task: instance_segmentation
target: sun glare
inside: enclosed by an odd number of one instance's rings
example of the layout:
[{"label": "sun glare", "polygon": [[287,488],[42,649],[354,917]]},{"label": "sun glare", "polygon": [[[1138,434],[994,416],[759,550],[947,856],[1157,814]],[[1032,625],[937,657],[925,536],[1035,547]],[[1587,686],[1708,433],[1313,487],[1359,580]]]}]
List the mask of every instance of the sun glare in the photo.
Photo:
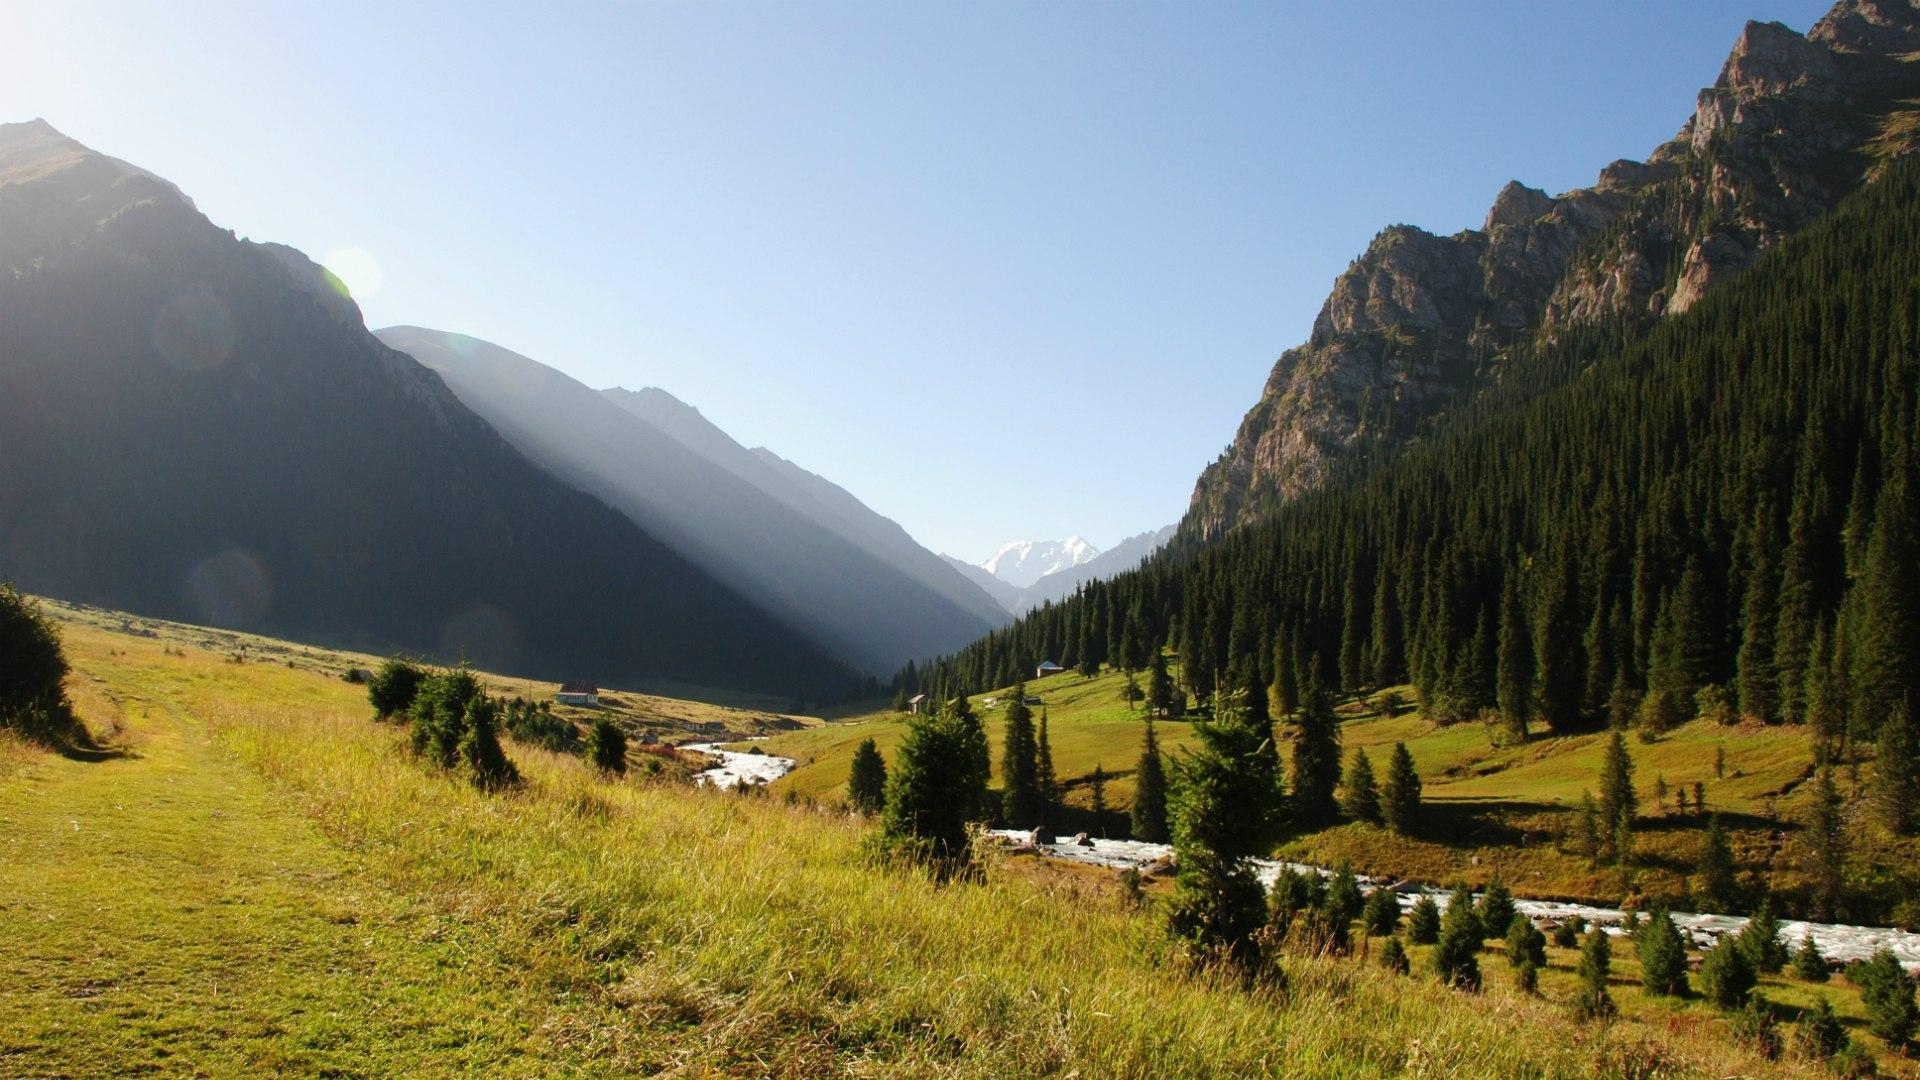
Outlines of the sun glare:
[{"label": "sun glare", "polygon": [[378,262],[370,252],[357,246],[331,250],[322,261],[323,266],[343,284],[352,298],[364,300],[378,294],[384,279],[384,275]]}]

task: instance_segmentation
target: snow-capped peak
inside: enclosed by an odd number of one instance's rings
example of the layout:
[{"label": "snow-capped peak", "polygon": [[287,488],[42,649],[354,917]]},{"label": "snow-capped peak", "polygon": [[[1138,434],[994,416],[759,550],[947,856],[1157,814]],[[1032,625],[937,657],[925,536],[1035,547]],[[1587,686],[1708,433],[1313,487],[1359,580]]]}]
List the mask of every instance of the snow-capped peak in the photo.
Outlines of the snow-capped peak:
[{"label": "snow-capped peak", "polygon": [[981,567],[997,578],[1020,588],[1025,588],[1050,573],[1086,563],[1099,555],[1101,550],[1077,535],[1054,541],[1017,540],[1004,544],[990,557],[981,563]]}]

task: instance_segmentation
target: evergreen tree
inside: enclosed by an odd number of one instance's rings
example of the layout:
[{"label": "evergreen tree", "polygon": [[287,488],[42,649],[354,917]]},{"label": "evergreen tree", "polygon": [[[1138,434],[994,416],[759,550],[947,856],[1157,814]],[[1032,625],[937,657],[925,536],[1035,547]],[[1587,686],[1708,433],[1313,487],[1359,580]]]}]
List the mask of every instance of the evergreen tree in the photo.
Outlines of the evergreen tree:
[{"label": "evergreen tree", "polygon": [[860,814],[870,816],[877,814],[884,808],[887,772],[886,765],[874,739],[870,736],[859,744],[852,758],[848,783],[849,804]]},{"label": "evergreen tree", "polygon": [[1637,808],[1637,797],[1632,784],[1633,764],[1622,735],[1616,730],[1610,737],[1603,760],[1598,805],[1602,835],[1609,845],[1611,854],[1617,861],[1623,858],[1623,846],[1618,839],[1630,831]]},{"label": "evergreen tree", "polygon": [[1035,783],[1042,802],[1043,816],[1052,816],[1061,805],[1059,785],[1050,746],[1049,722],[1047,710],[1043,704],[1040,716],[1036,753]]},{"label": "evergreen tree", "polygon": [[1920,528],[1920,499],[1916,499],[1904,447],[1888,463],[1889,480],[1881,490],[1861,575],[1847,599],[1852,612],[1850,688],[1857,726],[1869,738],[1884,718],[1901,708],[1903,699],[1920,685]]},{"label": "evergreen tree", "polygon": [[386,660],[368,683],[368,697],[379,718],[387,718],[409,712],[421,684],[427,676],[422,668],[401,657],[391,657]]},{"label": "evergreen tree", "polygon": [[1088,782],[1090,794],[1090,810],[1097,825],[1101,823],[1107,812],[1107,806],[1104,793],[1107,777],[1102,765],[1097,763],[1089,777]]},{"label": "evergreen tree", "polygon": [[1171,707],[1174,691],[1164,652],[1156,649],[1153,653],[1149,667],[1149,677],[1146,692],[1146,699],[1149,711],[1152,715],[1165,715]]},{"label": "evergreen tree", "polygon": [[947,868],[964,862],[968,856],[968,823],[978,820],[988,798],[989,752],[984,730],[962,697],[951,700],[935,714],[910,717],[887,780],[885,804],[881,820],[881,835],[897,850]]},{"label": "evergreen tree", "polygon": [[1802,680],[1803,717],[1819,746],[1829,753],[1836,747],[1845,729],[1845,712],[1835,674],[1836,663],[1833,646],[1824,624],[1816,627]]},{"label": "evergreen tree", "polygon": [[1381,811],[1385,822],[1393,831],[1402,835],[1412,835],[1416,830],[1418,822],[1422,785],[1411,756],[1404,743],[1396,743],[1381,799]]},{"label": "evergreen tree", "polygon": [[1516,918],[1511,921],[1504,935],[1509,964],[1517,970],[1529,964],[1537,970],[1547,967],[1546,936],[1529,919]]},{"label": "evergreen tree", "polygon": [[1296,825],[1311,828],[1333,821],[1338,809],[1335,796],[1341,770],[1340,729],[1329,695],[1321,689],[1316,678],[1310,684],[1299,719],[1297,736],[1293,746],[1293,815]]},{"label": "evergreen tree", "polygon": [[1896,833],[1910,833],[1920,824],[1920,733],[1916,729],[1911,697],[1907,695],[1880,726],[1875,761],[1874,803],[1879,817],[1885,827]]},{"label": "evergreen tree", "polygon": [[1587,670],[1588,650],[1584,647],[1580,624],[1580,585],[1578,569],[1574,559],[1562,553],[1549,573],[1540,629],[1538,654],[1540,715],[1550,730],[1565,734],[1580,728],[1588,680]]},{"label": "evergreen tree", "polygon": [[1775,974],[1783,969],[1789,958],[1788,948],[1780,937],[1780,923],[1774,909],[1772,898],[1764,897],[1744,928],[1733,938],[1745,953],[1752,967],[1759,974]]},{"label": "evergreen tree", "polygon": [[601,772],[622,775],[626,772],[627,739],[625,733],[610,717],[599,715],[594,720],[589,730],[585,745],[585,754],[589,763]]},{"label": "evergreen tree", "polygon": [[1814,913],[1820,918],[1833,919],[1840,910],[1846,845],[1839,793],[1833,782],[1831,767],[1821,767],[1816,774],[1815,785],[1804,830],[1805,870],[1811,883]]},{"label": "evergreen tree", "polygon": [[1361,914],[1363,904],[1356,878],[1350,865],[1343,861],[1329,880],[1326,897],[1322,909],[1327,935],[1327,950],[1336,954],[1345,954],[1350,948],[1352,921]]},{"label": "evergreen tree", "polygon": [[1422,893],[1408,913],[1407,930],[1408,940],[1415,944],[1432,944],[1438,941],[1441,927],[1441,916],[1437,903],[1431,895]]},{"label": "evergreen tree", "polygon": [[1730,1011],[1743,1007],[1757,984],[1757,975],[1748,952],[1732,939],[1724,939],[1704,953],[1699,973],[1702,992],[1707,999],[1720,1009]]},{"label": "evergreen tree", "polygon": [[1584,935],[1581,945],[1581,954],[1578,970],[1581,988],[1575,1007],[1578,1014],[1586,1019],[1607,1019],[1617,1011],[1608,988],[1610,969],[1610,945],[1607,933],[1596,925]]},{"label": "evergreen tree", "polygon": [[467,702],[458,748],[458,755],[473,784],[490,792],[518,785],[520,778],[517,768],[506,756],[499,740],[499,707],[497,702],[483,693],[477,693]]},{"label": "evergreen tree", "polygon": [[1046,804],[1039,786],[1038,767],[1038,744],[1030,707],[1026,703],[1027,692],[1025,682],[1016,682],[1006,706],[1003,738],[1001,816],[1013,828],[1029,828],[1043,823],[1047,815]]},{"label": "evergreen tree", "polygon": [[1135,772],[1135,791],[1131,812],[1131,830],[1133,839],[1163,844],[1168,838],[1166,775],[1153,722],[1150,717],[1146,723],[1142,750]]},{"label": "evergreen tree", "polygon": [[1641,968],[1642,984],[1648,993],[1669,996],[1686,996],[1688,991],[1686,943],[1664,907],[1654,907],[1645,925],[1633,935]]},{"label": "evergreen tree", "polygon": [[1800,1055],[1815,1062],[1825,1062],[1837,1055],[1849,1042],[1845,1027],[1835,1015],[1829,1001],[1823,995],[1812,1009],[1803,1014],[1795,1039],[1795,1046]]},{"label": "evergreen tree", "polygon": [[1295,659],[1289,639],[1285,634],[1275,633],[1274,638],[1274,649],[1273,662],[1274,678],[1271,694],[1272,705],[1274,714],[1283,718],[1291,715],[1299,708],[1299,686]]},{"label": "evergreen tree", "polygon": [[1694,893],[1702,911],[1726,911],[1734,902],[1735,866],[1734,859],[1723,828],[1720,817],[1717,813],[1710,816],[1696,873]]},{"label": "evergreen tree", "polygon": [[1881,948],[1867,961],[1857,963],[1847,971],[1850,979],[1860,987],[1862,1002],[1867,1013],[1869,1030],[1894,1048],[1903,1048],[1913,1034],[1920,1014],[1916,1009],[1914,982],[1891,951]]},{"label": "evergreen tree", "polygon": [[1498,643],[1497,700],[1503,726],[1509,738],[1516,742],[1524,742],[1533,711],[1535,666],[1531,630],[1528,625],[1520,593],[1517,573],[1508,573],[1502,591]]},{"label": "evergreen tree", "polygon": [[1794,953],[1792,963],[1792,973],[1795,977],[1804,981],[1822,983],[1828,981],[1830,975],[1825,959],[1820,952],[1810,929],[1803,932],[1801,943]]},{"label": "evergreen tree", "polygon": [[1583,790],[1581,807],[1576,815],[1573,839],[1576,852],[1591,863],[1596,863],[1602,851],[1603,839],[1600,827],[1600,816],[1591,793]]},{"label": "evergreen tree", "polygon": [[1764,499],[1754,513],[1749,566],[1749,582],[1741,615],[1742,632],[1736,664],[1739,715],[1771,723],[1779,716],[1779,681],[1775,655],[1775,640],[1778,633],[1779,537],[1774,529],[1772,503]]},{"label": "evergreen tree", "polygon": [[1511,893],[1500,874],[1496,871],[1482,895],[1475,912],[1483,929],[1482,936],[1486,938],[1504,937],[1516,918],[1515,904]]},{"label": "evergreen tree", "polygon": [[1410,959],[1398,938],[1388,937],[1382,946],[1380,954],[1380,963],[1383,968],[1398,975],[1407,975],[1411,969]]},{"label": "evergreen tree", "polygon": [[1379,824],[1382,820],[1381,802],[1370,761],[1364,749],[1356,751],[1349,763],[1342,785],[1342,806],[1348,816],[1357,821]]},{"label": "evergreen tree", "polygon": [[1244,709],[1234,700],[1212,721],[1197,721],[1192,728],[1199,745],[1174,763],[1174,779],[1169,806],[1177,868],[1174,894],[1166,913],[1173,936],[1204,952],[1217,953],[1250,968],[1259,957],[1255,935],[1264,920],[1264,894],[1249,861],[1268,852],[1283,822],[1283,795],[1278,758],[1269,728],[1247,722]]},{"label": "evergreen tree", "polygon": [[1361,916],[1367,935],[1384,937],[1393,935],[1398,928],[1401,912],[1397,895],[1389,888],[1377,887],[1367,897]]},{"label": "evergreen tree", "polygon": [[1450,901],[1442,917],[1439,937],[1433,957],[1434,972],[1443,984],[1456,988],[1477,991],[1482,983],[1477,958],[1485,933],[1473,908],[1471,892],[1462,882],[1451,894]]}]

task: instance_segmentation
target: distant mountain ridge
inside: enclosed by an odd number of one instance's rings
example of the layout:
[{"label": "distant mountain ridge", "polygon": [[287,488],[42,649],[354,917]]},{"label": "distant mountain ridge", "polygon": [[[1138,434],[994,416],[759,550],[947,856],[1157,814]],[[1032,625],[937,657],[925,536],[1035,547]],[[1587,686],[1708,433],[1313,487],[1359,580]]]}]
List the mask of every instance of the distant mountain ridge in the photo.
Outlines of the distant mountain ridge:
[{"label": "distant mountain ridge", "polygon": [[1405,224],[1386,228],[1336,281],[1307,342],[1282,354],[1225,452],[1199,476],[1180,534],[1182,543],[1213,540],[1327,483],[1345,463],[1377,463],[1488,387],[1529,376],[1506,362],[1531,344],[1622,316],[1652,321],[1684,310],[1824,213],[1895,158],[1920,146],[1920,78],[1906,56],[1920,51],[1920,8],[1911,0],[1842,0],[1804,36],[1778,23],[1748,22],[1713,85],[1702,90],[1680,132],[1641,162],[1618,160],[1601,170],[1594,186],[1553,196],[1513,181],[1498,193],[1482,227],[1442,237]]},{"label": "distant mountain ridge", "polygon": [[584,677],[642,687],[664,682],[811,698],[844,698],[860,688],[854,672],[685,560],[627,518],[537,467],[450,393],[439,376],[372,337],[337,279],[289,247],[244,241],[208,221],[171,183],[73,142],[40,121],[0,126],[0,575],[31,591],[153,615],[382,651],[398,649],[546,678]]},{"label": "distant mountain ridge", "polygon": [[869,672],[889,671],[909,659],[944,653],[998,625],[1002,618],[988,598],[928,553],[916,561],[911,538],[869,511],[860,519],[843,491],[837,505],[823,480],[796,480],[797,470],[748,451],[685,405],[663,392],[597,391],[537,361],[481,339],[411,325],[379,330],[380,339],[437,372],[457,396],[536,463],[616,508],[687,559],[847,662]]},{"label": "distant mountain ridge", "polygon": [[1076,535],[1060,540],[1019,540],[1007,542],[980,564],[992,576],[1018,588],[1026,588],[1049,574],[1085,563],[1100,554],[1098,548]]},{"label": "distant mountain ridge", "polygon": [[1137,568],[1141,561],[1165,546],[1175,536],[1177,525],[1168,526],[1126,538],[1108,550],[1051,571],[1024,588],[1017,587],[995,576],[984,567],[949,556],[941,556],[947,563],[981,587],[1011,615],[1018,616],[1044,603],[1060,601],[1071,595],[1084,583],[1108,578]]}]

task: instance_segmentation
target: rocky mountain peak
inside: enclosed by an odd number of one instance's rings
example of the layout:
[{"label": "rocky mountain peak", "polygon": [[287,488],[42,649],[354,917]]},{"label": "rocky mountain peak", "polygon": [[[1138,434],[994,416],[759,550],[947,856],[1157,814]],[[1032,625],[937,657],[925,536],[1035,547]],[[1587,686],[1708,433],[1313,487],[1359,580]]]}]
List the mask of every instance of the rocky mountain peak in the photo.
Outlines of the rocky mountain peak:
[{"label": "rocky mountain peak", "polygon": [[1481,228],[1443,237],[1410,225],[1389,226],[1336,280],[1305,344],[1282,353],[1227,451],[1202,473],[1180,532],[1191,539],[1216,536],[1328,481],[1338,461],[1359,452],[1372,461],[1415,434],[1458,399],[1500,380],[1502,368],[1534,342],[1550,340],[1568,328],[1614,318],[1647,319],[1682,312],[1874,176],[1885,161],[1920,146],[1920,0],[1843,0],[1805,36],[1774,22],[1749,22],[1676,138],[1653,149],[1644,162],[1620,159],[1604,167],[1595,186],[1552,196],[1514,180],[1499,191]]},{"label": "rocky mountain peak", "polygon": [[1891,56],[1920,52],[1920,3],[1915,0],[1843,0],[1816,24],[1807,35],[1810,40],[1826,43],[1839,52]]},{"label": "rocky mountain peak", "polygon": [[1501,189],[1487,215],[1482,230],[1490,232],[1498,226],[1514,226],[1527,224],[1551,213],[1556,202],[1542,190],[1525,186],[1516,180],[1511,180]]}]

